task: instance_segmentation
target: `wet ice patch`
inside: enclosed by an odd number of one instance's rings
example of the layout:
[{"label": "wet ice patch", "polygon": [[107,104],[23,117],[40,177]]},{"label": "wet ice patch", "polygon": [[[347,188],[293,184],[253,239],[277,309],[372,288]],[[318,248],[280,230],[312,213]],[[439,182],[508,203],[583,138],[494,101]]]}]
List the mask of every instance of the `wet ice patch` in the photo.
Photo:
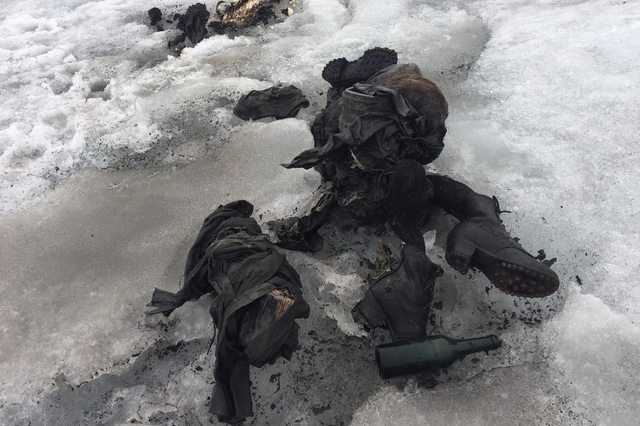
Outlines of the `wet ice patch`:
[{"label": "wet ice patch", "polygon": [[[580,277],[588,289],[617,310],[637,313],[640,296],[636,287],[628,284],[635,281],[635,238],[637,221],[632,219],[640,200],[629,188],[638,187],[638,174],[621,170],[636,171],[635,134],[640,130],[632,112],[638,107],[635,85],[637,70],[630,65],[639,60],[638,40],[630,35],[638,31],[638,8],[632,5],[594,1],[561,8],[545,3],[510,10],[494,3],[479,12],[492,30],[492,37],[462,89],[478,95],[450,116],[453,137],[461,120],[493,121],[510,152],[509,161],[516,160],[517,168],[506,174],[500,164],[490,163],[482,170],[464,169],[468,182],[489,181],[503,206],[514,214],[503,216],[522,239],[535,246],[548,247],[547,252],[562,259],[557,266],[560,275],[569,278]],[[461,142],[491,149],[492,144],[481,138],[476,142],[470,138]],[[610,268],[613,263],[623,268]]]},{"label": "wet ice patch", "polygon": [[309,179],[304,177],[315,173],[302,170],[288,170],[280,165],[289,161],[292,153],[301,151],[312,145],[312,136],[306,123],[296,119],[286,119],[268,123],[252,122],[246,123],[230,136],[230,142],[217,155],[218,164],[222,167],[218,170],[222,186],[229,186],[230,190],[225,200],[245,199],[250,200],[255,206],[254,214],[261,223],[291,214],[294,207],[302,208],[305,202],[310,199],[318,181],[314,178]]},{"label": "wet ice patch", "polygon": [[[19,401],[24,393],[36,394],[53,377],[62,372],[73,385],[117,370],[130,356],[156,338],[163,324],[161,318],[144,319],[143,312],[154,287],[178,288],[187,252],[204,218],[218,205],[244,198],[258,206],[253,216],[260,222],[289,214],[298,203],[304,204],[318,183],[316,176],[308,178],[310,172],[285,170],[279,163],[289,161],[291,153],[301,151],[313,142],[306,123],[294,118],[268,123],[244,123],[217,152],[217,158],[197,162],[190,168],[175,168],[164,173],[144,171],[111,172],[85,171],[70,178],[40,205],[20,215],[7,215],[2,223],[3,245],[1,249],[0,275],[2,340],[5,344],[0,365],[3,403]],[[186,306],[171,317],[164,337],[172,341],[212,336],[211,318],[203,307],[204,301]],[[24,235],[34,232],[39,237],[25,240]],[[25,304],[12,303],[26,294]],[[31,349],[36,346],[47,349],[43,353]]]},{"label": "wet ice patch", "polygon": [[[570,390],[576,400],[576,410],[584,412],[588,408],[596,412],[599,421],[615,424],[632,424],[636,418],[634,402],[640,397],[640,362],[637,357],[640,346],[640,327],[627,317],[614,312],[600,300],[592,295],[583,293],[573,284],[564,311],[552,319],[542,335],[544,345],[552,361],[552,366],[562,373],[563,382]],[[610,399],[610,395],[615,393],[620,394],[620,398]]]},{"label": "wet ice patch", "polygon": [[[473,179],[480,184],[473,183],[474,188],[477,192],[486,193],[489,189],[483,182],[491,184],[485,173],[489,171],[496,174],[500,174],[505,182],[511,175],[513,180],[523,174],[523,168],[528,166],[531,161],[527,152],[519,152],[518,148],[506,136],[502,127],[499,123],[491,121],[479,121],[454,121],[448,126],[447,149],[451,148],[451,152],[446,154],[447,168],[460,174],[485,179]],[[543,172],[537,168],[529,172],[529,177],[534,178]]]},{"label": "wet ice patch", "polygon": [[[522,365],[482,372],[470,380],[442,384],[431,390],[420,389],[410,383],[402,392],[392,387],[383,388],[356,412],[352,425],[384,425],[390,422],[419,422],[426,425],[450,424],[454,425],[475,424],[483,425],[506,424],[515,420],[529,424],[547,423],[556,424],[634,424],[637,413],[634,404],[637,399],[640,370],[636,357],[640,340],[638,327],[623,315],[617,314],[592,295],[584,295],[572,284],[564,311],[542,326],[541,334],[534,337],[530,350],[542,347],[543,353],[536,359],[531,359]],[[522,345],[509,346],[511,336],[502,334],[501,339],[507,344],[494,353],[503,358],[509,352],[520,350]],[[467,363],[467,358],[449,368],[456,369]],[[473,365],[483,365],[483,356],[479,356]],[[620,396],[611,399],[612,393]],[[462,404],[465,410],[458,410]]]},{"label": "wet ice patch", "polygon": [[[330,318],[335,320],[339,329],[347,335],[363,337],[368,335],[361,326],[354,321],[351,314],[351,310],[362,298],[366,289],[363,279],[357,273],[344,274],[340,274],[332,267],[321,262],[310,259],[311,264],[315,270],[321,283],[319,290],[319,294],[318,301],[324,310],[325,314]],[[344,262],[344,257],[356,257],[356,262],[360,261],[355,253],[347,253],[333,260],[334,263],[340,263]]]}]

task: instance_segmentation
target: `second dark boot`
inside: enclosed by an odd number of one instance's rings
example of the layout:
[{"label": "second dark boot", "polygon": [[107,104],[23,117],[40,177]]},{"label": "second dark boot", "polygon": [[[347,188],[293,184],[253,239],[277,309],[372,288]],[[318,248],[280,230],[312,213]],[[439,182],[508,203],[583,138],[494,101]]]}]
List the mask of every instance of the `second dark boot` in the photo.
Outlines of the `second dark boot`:
[{"label": "second dark boot", "polygon": [[393,49],[378,47],[366,51],[361,57],[353,61],[349,61],[344,58],[335,59],[329,62],[322,71],[322,77],[334,87],[345,88],[359,82],[364,82],[375,74],[388,66],[396,64],[398,60],[397,54]]},{"label": "second dark boot", "polygon": [[499,218],[499,207],[496,199],[475,193],[464,198],[464,218],[449,234],[447,240],[446,260],[455,269],[465,275],[470,268],[476,268],[483,272],[492,283],[502,291],[519,297],[543,297],[553,294],[559,288],[559,279],[556,273],[547,265],[531,255],[514,240],[505,229]]},{"label": "second dark boot", "polygon": [[369,325],[375,328],[384,324],[389,330],[394,341],[405,339],[420,339],[426,337],[426,327],[433,298],[435,279],[442,275],[443,271],[441,267],[431,261],[424,252],[410,245],[404,245],[402,253],[402,258],[397,268],[377,279],[366,292],[364,298],[355,306],[354,311],[359,312]]}]

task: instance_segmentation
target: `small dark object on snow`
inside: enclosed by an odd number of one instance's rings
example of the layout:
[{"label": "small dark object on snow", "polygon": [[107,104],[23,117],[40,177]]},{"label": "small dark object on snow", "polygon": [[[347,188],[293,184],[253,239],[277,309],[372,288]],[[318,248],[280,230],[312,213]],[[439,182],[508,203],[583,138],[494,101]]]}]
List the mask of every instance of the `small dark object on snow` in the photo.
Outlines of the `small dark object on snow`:
[{"label": "small dark object on snow", "polygon": [[235,424],[253,415],[249,371],[249,365],[260,367],[266,364],[273,364],[280,356],[289,359],[298,346],[298,326],[294,319],[309,317],[309,306],[302,297],[302,288],[299,276],[284,257],[261,231],[260,227],[251,216],[254,207],[246,201],[240,200],[221,206],[205,219],[202,228],[189,252],[186,262],[183,287],[176,294],[156,288],[149,306],[155,308],[146,315],[161,313],[166,316],[188,301],[197,299],[210,292],[214,296],[210,312],[217,329],[216,360],[214,372],[215,384],[210,410],[220,421]]},{"label": "small dark object on snow", "polygon": [[189,6],[185,14],[180,16],[178,21],[177,28],[183,31],[186,37],[195,45],[204,39],[207,33],[206,25],[209,19],[210,15],[205,5],[201,3],[196,3],[195,5]]},{"label": "small dark object on snow", "polygon": [[274,86],[270,88],[262,90],[254,90],[243,96],[240,99],[233,109],[235,115],[244,120],[265,118],[266,117],[273,117],[280,119],[295,117],[301,109],[309,106],[309,102],[303,94],[301,90],[292,85],[284,87],[282,86]]},{"label": "small dark object on snow", "polygon": [[381,70],[391,65],[397,64],[398,59],[397,54],[394,50],[387,48],[376,47],[366,51],[359,59],[352,61],[348,61],[344,58],[335,59],[329,62],[322,71],[322,77],[334,87],[341,88],[346,88],[356,83],[366,81]]},{"label": "small dark object on snow", "polygon": [[161,21],[162,17],[162,13],[160,9],[156,7],[154,7],[148,11],[148,14],[150,18],[151,25],[154,26],[159,22]]}]

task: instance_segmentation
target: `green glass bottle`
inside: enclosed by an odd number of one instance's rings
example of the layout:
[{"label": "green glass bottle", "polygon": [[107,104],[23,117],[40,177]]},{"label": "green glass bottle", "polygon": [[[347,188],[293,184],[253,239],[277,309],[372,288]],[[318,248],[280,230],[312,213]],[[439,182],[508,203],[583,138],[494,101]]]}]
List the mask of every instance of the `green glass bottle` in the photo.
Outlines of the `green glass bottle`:
[{"label": "green glass bottle", "polygon": [[498,349],[502,343],[495,335],[477,338],[459,340],[440,335],[435,335],[422,340],[399,341],[375,347],[376,361],[378,365],[380,378],[384,379],[421,372],[435,371],[449,366],[466,355],[478,352]]}]

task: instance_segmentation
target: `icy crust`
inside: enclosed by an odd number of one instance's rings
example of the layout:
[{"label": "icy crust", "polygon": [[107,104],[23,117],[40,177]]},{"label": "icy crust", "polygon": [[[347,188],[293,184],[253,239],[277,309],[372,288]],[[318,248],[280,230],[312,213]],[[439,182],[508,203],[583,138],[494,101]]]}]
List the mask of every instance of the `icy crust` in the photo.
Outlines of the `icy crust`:
[{"label": "icy crust", "polygon": [[[127,364],[132,353],[139,352],[159,336],[162,330],[153,319],[145,320],[141,313],[155,287],[178,288],[187,252],[203,219],[220,204],[240,198],[252,199],[259,206],[254,213],[261,222],[291,214],[295,205],[306,203],[318,183],[316,173],[304,171],[290,172],[279,165],[313,142],[306,123],[294,118],[268,123],[251,123],[230,136],[229,142],[220,148],[215,159],[205,159],[188,168],[174,168],[163,172],[143,171],[110,172],[86,171],[73,176],[28,212],[4,216],[0,221],[3,243],[0,247],[0,330],[3,343],[0,353],[0,372],[3,403],[38,393],[51,378],[61,373],[74,385],[95,378],[116,364]],[[199,320],[190,313],[191,306],[171,317],[173,334],[165,337],[171,340],[196,338],[212,334],[210,317]]]},{"label": "icy crust", "polygon": [[[448,147],[457,146],[456,151],[447,152],[468,183],[487,181],[497,195],[504,198],[513,214],[503,217],[523,240],[535,246],[547,246],[549,240],[562,254],[569,279],[579,277],[585,288],[619,312],[627,312],[637,318],[640,313],[640,291],[636,285],[638,269],[637,261],[639,226],[637,219],[640,196],[630,188],[638,187],[636,135],[640,127],[634,113],[638,108],[637,68],[633,65],[640,60],[640,43],[635,35],[640,30],[638,5],[603,1],[592,1],[561,7],[543,1],[513,9],[490,3],[477,10],[492,28],[492,39],[461,89],[473,94],[479,109],[472,104],[449,115],[459,119],[448,123],[451,139]],[[476,171],[483,179],[471,178],[469,170]]]},{"label": "icy crust", "polygon": [[401,392],[392,387],[388,386],[379,391],[356,411],[351,426],[379,426],[388,425],[390,421],[400,424],[415,424],[433,426],[443,424],[462,426],[470,424],[482,426],[520,424],[545,425],[593,425],[594,410],[588,407],[582,407],[576,404],[574,395],[555,381],[555,377],[548,367],[543,365],[528,364],[506,369],[497,369],[467,381],[443,384],[432,390],[417,389],[414,383]]},{"label": "icy crust", "polygon": [[[13,211],[25,201],[35,199],[74,171],[88,166],[106,169],[137,168],[190,162],[216,150],[239,123],[229,112],[242,95],[253,89],[263,89],[280,82],[297,85],[313,103],[308,112],[302,111],[298,117],[309,121],[324,103],[325,83],[319,75],[324,64],[337,56],[358,57],[363,49],[381,45],[394,46],[401,54],[401,60],[417,62],[428,74],[455,69],[472,62],[488,38],[480,20],[461,10],[437,11],[427,6],[404,1],[393,7],[393,21],[388,18],[389,7],[386,2],[350,2],[348,8],[336,1],[311,0],[300,4],[294,15],[269,28],[257,28],[232,40],[226,36],[211,36],[193,47],[187,47],[178,58],[166,46],[178,30],[157,31],[148,24],[148,2],[110,2],[64,2],[60,9],[52,11],[35,2],[31,10],[8,6],[0,26],[0,32],[7,35],[0,42],[0,189],[0,212]],[[182,3],[164,1],[158,4],[166,15],[181,11]]]}]

